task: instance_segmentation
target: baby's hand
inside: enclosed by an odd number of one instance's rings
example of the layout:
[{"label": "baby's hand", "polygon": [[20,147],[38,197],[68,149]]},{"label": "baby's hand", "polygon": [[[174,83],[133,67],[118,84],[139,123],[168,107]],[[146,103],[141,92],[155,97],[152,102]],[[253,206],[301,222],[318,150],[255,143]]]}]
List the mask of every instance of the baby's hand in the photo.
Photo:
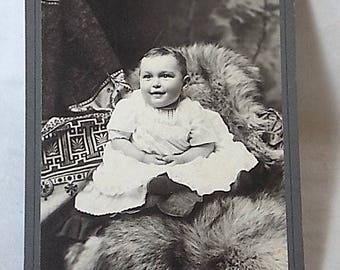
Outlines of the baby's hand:
[{"label": "baby's hand", "polygon": [[165,161],[162,156],[155,154],[151,154],[145,153],[143,157],[142,163],[143,162],[147,164],[149,164],[164,165],[168,163],[168,162]]},{"label": "baby's hand", "polygon": [[163,159],[166,163],[172,165],[181,164],[185,163],[185,161],[181,155],[166,155],[168,156],[164,156]]}]

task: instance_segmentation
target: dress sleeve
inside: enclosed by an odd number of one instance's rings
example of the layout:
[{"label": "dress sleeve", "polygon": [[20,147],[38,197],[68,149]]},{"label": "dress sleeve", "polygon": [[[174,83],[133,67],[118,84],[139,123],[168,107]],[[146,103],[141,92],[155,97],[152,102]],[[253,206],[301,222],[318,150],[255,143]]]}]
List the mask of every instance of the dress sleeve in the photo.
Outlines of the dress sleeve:
[{"label": "dress sleeve", "polygon": [[136,127],[135,121],[136,111],[136,104],[134,104],[134,99],[129,98],[127,99],[123,99],[118,102],[107,125],[109,140],[116,138],[124,138],[129,139],[134,131]]},{"label": "dress sleeve", "polygon": [[191,122],[191,128],[189,134],[189,142],[191,146],[196,146],[205,144],[210,143],[215,143],[217,142],[217,138],[208,119],[206,110],[196,101],[193,103],[189,112],[192,118],[190,122]]}]

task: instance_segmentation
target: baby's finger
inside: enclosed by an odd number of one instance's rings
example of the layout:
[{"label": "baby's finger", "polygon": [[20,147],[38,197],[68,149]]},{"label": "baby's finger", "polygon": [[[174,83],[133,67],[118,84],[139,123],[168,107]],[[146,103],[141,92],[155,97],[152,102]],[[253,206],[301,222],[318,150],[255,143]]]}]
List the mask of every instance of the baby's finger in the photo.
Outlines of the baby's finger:
[{"label": "baby's finger", "polygon": [[162,165],[166,164],[166,161],[162,160],[164,159],[159,159],[155,157],[154,159],[154,163],[158,165]]},{"label": "baby's finger", "polygon": [[171,156],[164,156],[163,159],[164,160],[167,162],[171,162],[174,161],[173,157]]},{"label": "baby's finger", "polygon": [[159,165],[163,165],[167,164],[167,162],[163,160],[156,160],[155,164]]}]

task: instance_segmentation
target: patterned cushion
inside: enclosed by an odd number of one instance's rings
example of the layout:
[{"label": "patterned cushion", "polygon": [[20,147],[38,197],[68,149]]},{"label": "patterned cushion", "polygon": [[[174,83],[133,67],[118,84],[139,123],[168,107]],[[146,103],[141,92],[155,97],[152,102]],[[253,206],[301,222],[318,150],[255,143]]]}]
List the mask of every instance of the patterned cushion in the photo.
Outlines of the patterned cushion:
[{"label": "patterned cushion", "polygon": [[52,194],[55,185],[65,185],[65,191],[71,195],[74,195],[78,188],[77,182],[86,180],[91,173],[98,165],[102,160],[101,156],[104,148],[104,144],[108,141],[106,126],[112,112],[94,113],[82,116],[62,118],[52,118],[45,124],[42,130],[42,147],[41,182],[41,196],[45,198]]}]

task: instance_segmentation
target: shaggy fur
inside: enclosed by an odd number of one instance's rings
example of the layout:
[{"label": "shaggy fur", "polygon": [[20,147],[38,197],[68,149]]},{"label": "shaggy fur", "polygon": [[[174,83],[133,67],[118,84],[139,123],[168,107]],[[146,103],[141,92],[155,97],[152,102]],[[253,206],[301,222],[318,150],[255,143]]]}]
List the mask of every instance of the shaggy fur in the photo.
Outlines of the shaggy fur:
[{"label": "shaggy fur", "polygon": [[205,206],[195,219],[191,225],[185,227],[184,240],[184,244],[185,264],[183,269],[193,270],[196,269],[237,269],[241,270],[246,269],[251,269],[255,270],[260,269],[282,270],[287,268],[286,222],[285,221],[284,204],[265,197],[252,201],[249,199],[238,197],[231,199],[216,200]]},{"label": "shaggy fur", "polygon": [[68,269],[77,270],[104,270],[108,269],[115,270],[185,270],[230,270],[234,269],[243,270],[287,270],[287,255],[285,209],[284,202],[267,197],[262,197],[255,200],[239,197],[226,197],[204,202],[202,207],[198,208],[192,220],[184,222],[155,215],[151,216],[126,216],[119,220],[113,220],[101,236],[91,238],[82,246],[77,245],[71,248],[81,252],[69,259]]},{"label": "shaggy fur", "polygon": [[[265,119],[262,116],[266,109],[259,101],[259,97],[258,84],[260,80],[259,69],[251,64],[246,58],[230,50],[211,44],[196,44],[191,46],[179,47],[179,49],[187,60],[187,67],[189,75],[191,79],[189,86],[183,90],[186,95],[200,102],[204,107],[218,112],[222,117],[232,133],[235,135],[235,139],[242,141],[253,154],[260,160],[269,165],[280,164],[283,162],[283,155],[282,144],[272,148],[268,143],[264,141],[264,134],[269,131],[273,124],[271,119]],[[134,90],[139,88],[138,68],[128,76],[128,80]]]},{"label": "shaggy fur", "polygon": [[146,269],[151,270],[162,270],[179,269],[176,264],[175,253],[176,245],[178,241],[174,232],[169,226],[174,221],[169,219],[164,219],[158,216],[127,216],[119,220],[113,220],[111,224],[107,227],[103,236],[99,237],[92,237],[81,247],[77,244],[71,247],[66,258],[68,265],[67,269],[78,270],[96,270],[113,269],[122,270],[127,269],[142,270]]}]

